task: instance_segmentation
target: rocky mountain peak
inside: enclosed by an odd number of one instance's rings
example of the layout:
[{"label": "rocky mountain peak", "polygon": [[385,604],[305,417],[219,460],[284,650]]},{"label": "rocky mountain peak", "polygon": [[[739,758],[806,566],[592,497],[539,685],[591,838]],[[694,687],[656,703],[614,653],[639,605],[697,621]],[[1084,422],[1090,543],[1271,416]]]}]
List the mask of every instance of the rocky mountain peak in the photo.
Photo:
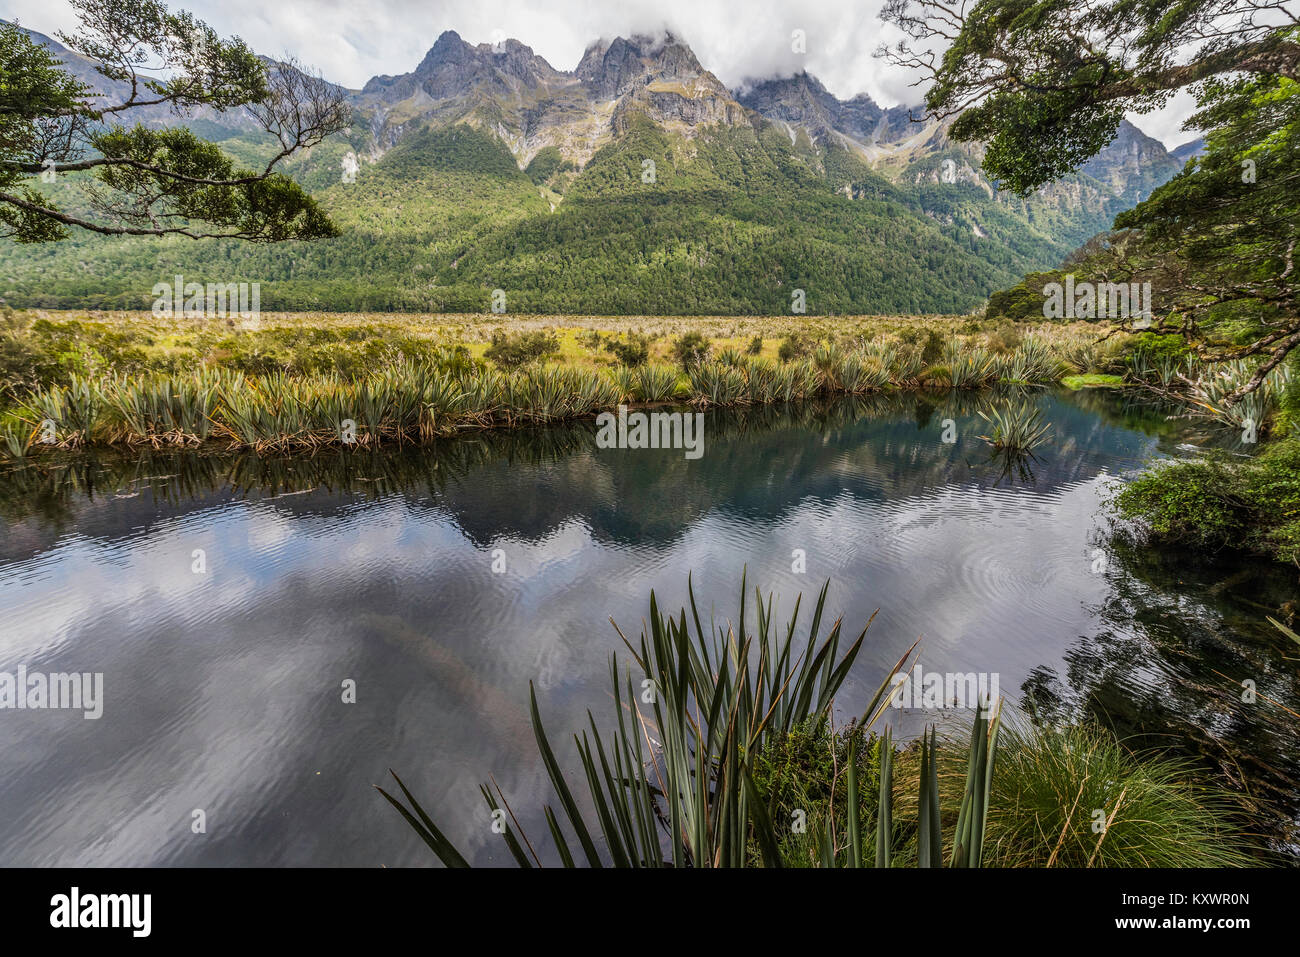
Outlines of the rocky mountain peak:
[{"label": "rocky mountain peak", "polygon": [[1121,121],[1115,137],[1109,145],[1081,167],[1081,172],[1103,182],[1125,200],[1135,203],[1158,185],[1182,169],[1182,163],[1169,154],[1161,142],[1147,135],[1126,119]]},{"label": "rocky mountain peak", "polygon": [[803,128],[816,139],[832,133],[841,133],[857,139],[870,140],[884,112],[867,94],[860,94],[847,101],[840,101],[814,76],[804,71],[789,76],[749,81],[737,98],[741,104],[766,116],[795,128]]},{"label": "rocky mountain peak", "polygon": [[656,81],[666,82],[681,81],[688,83],[703,79],[718,92],[726,93],[725,88],[701,64],[689,46],[670,32],[658,35],[637,34],[629,37],[617,37],[611,41],[602,40],[588,47],[575,71],[576,76],[600,99],[615,99]]},{"label": "rocky mountain peak", "polygon": [[446,63],[463,62],[468,59],[473,49],[455,30],[445,30],[436,40],[415,72],[426,72],[439,64]]},{"label": "rocky mountain peak", "polygon": [[476,87],[484,87],[501,92],[512,92],[521,88],[532,89],[560,80],[564,76],[530,48],[517,40],[508,39],[495,43],[468,44],[454,29],[442,33],[414,71],[397,77],[383,76],[372,78],[362,91],[366,94],[379,94],[386,102],[396,102],[419,94],[436,101],[455,98]]}]

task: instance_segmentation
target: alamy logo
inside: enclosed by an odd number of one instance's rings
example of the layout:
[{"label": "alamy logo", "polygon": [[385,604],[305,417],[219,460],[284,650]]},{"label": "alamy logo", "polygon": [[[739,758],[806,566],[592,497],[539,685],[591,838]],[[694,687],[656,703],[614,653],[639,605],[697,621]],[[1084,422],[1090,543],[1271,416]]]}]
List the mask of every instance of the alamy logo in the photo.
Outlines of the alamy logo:
[{"label": "alamy logo", "polygon": [[699,459],[704,454],[704,413],[628,412],[627,405],[619,405],[617,415],[605,411],[597,416],[597,447],[603,449],[685,449],[685,459]]},{"label": "alamy logo", "polygon": [[16,673],[0,672],[0,709],[31,710],[59,709],[82,710],[86,719],[99,719],[103,712],[103,673],[50,673],[28,672],[26,666],[19,666]]},{"label": "alamy logo", "polygon": [[260,283],[211,283],[185,282],[183,275],[175,275],[173,283],[160,282],[154,285],[152,292],[154,299],[152,313],[155,318],[222,318],[235,317],[251,319],[260,317]]},{"label": "alamy logo", "polygon": [[999,696],[999,673],[952,673],[924,672],[918,663],[910,672],[896,673],[891,679],[890,705],[895,708],[914,708],[932,710],[952,708],[961,709],[991,708]]},{"label": "alamy logo", "polygon": [[151,930],[151,894],[82,894],[75,885],[68,894],[56,894],[51,899],[50,925],[54,928],[129,928],[137,938],[149,937]]},{"label": "alamy logo", "polygon": [[1043,316],[1051,319],[1131,318],[1144,320],[1148,324],[1152,317],[1150,283],[1076,283],[1073,273],[1065,277],[1065,283],[1046,283],[1042,290],[1044,295]]}]

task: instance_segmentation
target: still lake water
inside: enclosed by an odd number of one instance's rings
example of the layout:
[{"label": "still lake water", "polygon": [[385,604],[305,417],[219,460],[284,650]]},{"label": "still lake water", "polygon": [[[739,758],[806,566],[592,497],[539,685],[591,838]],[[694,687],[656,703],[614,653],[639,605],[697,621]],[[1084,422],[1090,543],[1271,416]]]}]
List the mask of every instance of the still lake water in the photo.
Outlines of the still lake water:
[{"label": "still lake water", "polygon": [[[741,577],[775,595],[780,622],[804,592],[804,624],[821,583],[831,580],[827,609],[854,635],[880,609],[839,705],[851,715],[918,635],[925,670],[998,673],[1003,695],[1048,717],[1098,714],[1138,744],[1177,748],[1214,767],[1231,766],[1267,799],[1258,824],[1283,844],[1296,817],[1300,749],[1294,720],[1276,707],[1240,703],[1240,677],[1297,711],[1295,654],[1263,619],[1297,591],[1294,569],[1153,562],[1106,547],[1106,489],[1156,456],[1180,455],[1209,438],[1110,394],[1035,393],[1054,432],[1026,474],[989,461],[975,398],[910,397],[709,414],[704,458],[687,462],[681,452],[597,450],[594,424],[451,440],[428,450],[276,460],[206,454],[79,458],[65,465],[0,472],[0,671],[104,673],[104,716],[94,721],[70,711],[0,711],[0,865],[403,865],[431,863],[433,857],[372,787],[393,767],[475,863],[509,863],[477,788],[493,774],[535,842],[548,846],[539,805],[552,800],[527,717],[530,679],[554,742],[609,711],[609,655],[623,648],[608,619],[636,638],[652,587],[670,609],[684,604],[689,572],[702,610],[722,621],[736,613]],[[897,730],[914,734],[933,714],[890,712]],[[940,442],[943,418],[959,427],[956,445]],[[806,574],[792,572],[793,550],[806,552]],[[356,704],[341,701],[345,680],[356,681]],[[206,833],[192,832],[194,810],[205,812]],[[205,552],[206,572],[192,571],[194,550]]]}]

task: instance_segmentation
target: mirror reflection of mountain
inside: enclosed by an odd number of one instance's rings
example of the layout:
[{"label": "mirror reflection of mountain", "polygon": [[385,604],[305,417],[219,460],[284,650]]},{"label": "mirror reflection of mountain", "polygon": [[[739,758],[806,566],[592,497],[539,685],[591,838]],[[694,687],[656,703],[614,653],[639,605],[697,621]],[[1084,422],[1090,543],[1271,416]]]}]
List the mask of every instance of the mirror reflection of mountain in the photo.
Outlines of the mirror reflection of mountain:
[{"label": "mirror reflection of mountain", "polygon": [[[591,423],[470,434],[425,447],[374,451],[334,451],[284,458],[214,452],[104,452],[66,457],[0,472],[0,514],[8,520],[5,539],[47,543],[72,521],[85,534],[122,535],[160,518],[238,498],[271,502],[274,508],[301,515],[355,508],[357,501],[402,494],[415,506],[445,510],[470,539],[481,546],[505,534],[537,542],[568,521],[580,521],[599,540],[632,544],[669,542],[708,510],[722,508],[744,515],[777,515],[808,496],[829,500],[847,490],[864,501],[908,499],[953,485],[996,485],[1007,480],[980,437],[988,428],[975,412],[1001,400],[998,396],[955,392],[850,398],[833,401],[709,411],[705,429],[706,454],[695,462],[672,450],[605,451],[597,449]],[[1103,454],[1137,468],[1151,454],[1174,454],[1174,435],[1185,439],[1188,429],[1165,422],[1157,408],[1097,392],[1069,394],[1034,391],[1054,432],[1031,466],[1033,488],[1040,494],[1095,475]],[[945,418],[955,421],[958,439],[951,447],[940,440]],[[654,500],[654,510],[627,509],[624,502]]]}]

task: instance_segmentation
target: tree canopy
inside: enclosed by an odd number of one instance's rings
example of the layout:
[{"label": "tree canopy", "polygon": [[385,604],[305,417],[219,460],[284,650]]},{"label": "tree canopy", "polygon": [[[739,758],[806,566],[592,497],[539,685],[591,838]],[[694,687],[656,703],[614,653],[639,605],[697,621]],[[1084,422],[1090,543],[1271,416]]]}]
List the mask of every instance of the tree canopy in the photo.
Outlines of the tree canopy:
[{"label": "tree canopy", "polygon": [[908,39],[880,52],[894,62],[918,71],[931,84],[924,102],[933,116],[957,116],[952,135],[961,140],[988,140],[984,168],[1007,187],[1024,194],[1075,169],[1112,141],[1125,112],[1145,113],[1163,106],[1174,92],[1213,78],[1241,72],[1300,79],[1300,20],[1289,0],[1108,0],[981,0],[969,6],[961,0],[887,0],[882,16],[902,30]]},{"label": "tree canopy", "polygon": [[1199,108],[1183,128],[1207,131],[1207,151],[1135,209],[1117,217],[1116,228],[1133,230],[1096,259],[1101,268],[1152,282],[1161,293],[1154,333],[1184,336],[1207,361],[1258,357],[1258,371],[1232,399],[1254,390],[1300,343],[1300,299],[1294,264],[1300,208],[1300,17],[1289,0],[980,0],[971,5],[943,0],[887,0],[884,16],[904,32],[905,39],[881,54],[916,70],[931,83],[924,102],[931,117],[956,116],[951,133],[958,139],[988,141],[983,167],[1003,185],[1023,194],[1076,169],[1112,140],[1125,113],[1146,113],[1163,106],[1176,91],[1187,89],[1197,95]]},{"label": "tree canopy", "polygon": [[[263,243],[337,235],[337,230],[309,194],[275,167],[285,158],[346,127],[349,117],[341,90],[289,63],[265,63],[240,39],[225,40],[186,12],[171,13],[158,0],[71,0],[82,24],[77,33],[58,35],[72,53],[89,61],[102,78],[101,92],[66,68],[51,50],[14,25],[0,24],[0,234],[28,244],[63,239],[71,226],[109,235],[178,235],[196,238],[226,237]],[[259,168],[241,168],[219,148],[180,124],[161,127],[125,123],[146,110],[161,108],[183,118],[197,109],[242,110],[252,124],[278,143],[269,161]],[[33,176],[57,177],[62,174],[88,174],[85,201],[75,209],[63,207],[31,182]]]}]

